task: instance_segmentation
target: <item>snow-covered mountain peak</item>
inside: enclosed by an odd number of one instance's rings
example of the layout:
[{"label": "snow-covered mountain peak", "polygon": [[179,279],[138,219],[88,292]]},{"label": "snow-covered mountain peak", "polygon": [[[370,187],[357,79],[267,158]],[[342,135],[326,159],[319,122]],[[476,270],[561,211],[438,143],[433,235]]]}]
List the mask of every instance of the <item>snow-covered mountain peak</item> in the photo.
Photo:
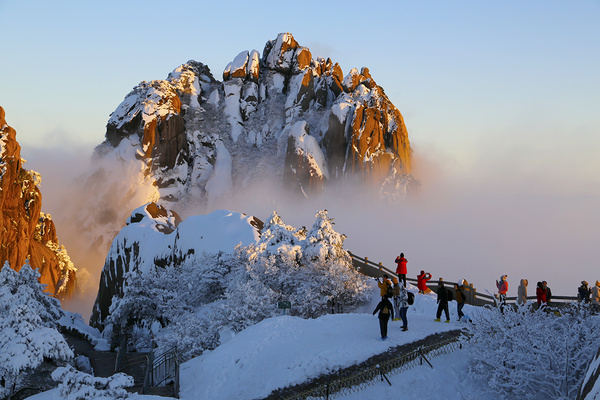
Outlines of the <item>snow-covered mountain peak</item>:
[{"label": "snow-covered mountain peak", "polygon": [[[96,148],[94,161],[85,181],[90,200],[80,207],[73,223],[85,225],[89,215],[113,207],[112,211],[103,213],[101,224],[90,230],[88,242],[103,243],[107,249],[111,237],[121,228],[130,211],[148,202],[156,202],[178,211],[203,208],[216,209],[223,199],[242,197],[251,192],[269,196],[266,192],[281,189],[301,197],[313,197],[332,187],[357,183],[389,199],[397,199],[419,184],[412,176],[412,151],[402,115],[372,78],[367,68],[353,68],[344,76],[341,66],[330,59],[313,58],[309,49],[300,45],[290,33],[282,33],[265,44],[262,55],[256,50],[241,51],[224,69],[222,82],[215,79],[208,66],[196,61],[190,61],[175,68],[165,79],[139,83],[124,99],[111,115],[107,125],[106,140]],[[114,189],[108,195],[106,186]]]}]

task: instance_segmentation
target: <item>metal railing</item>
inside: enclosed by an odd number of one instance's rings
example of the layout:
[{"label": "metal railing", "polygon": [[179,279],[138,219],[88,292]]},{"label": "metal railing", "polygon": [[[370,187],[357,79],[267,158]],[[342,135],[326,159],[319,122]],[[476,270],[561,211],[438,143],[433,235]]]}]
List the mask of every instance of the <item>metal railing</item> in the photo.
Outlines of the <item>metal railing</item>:
[{"label": "metal railing", "polygon": [[324,384],[286,396],[281,397],[282,400],[327,399],[344,396],[367,388],[376,384],[380,381],[386,380],[391,385],[386,375],[394,375],[423,364],[424,361],[433,368],[425,356],[434,357],[443,354],[448,354],[462,346],[457,336],[428,345],[420,347],[410,352],[393,357],[377,364],[366,367],[348,376],[332,380]]},{"label": "metal railing", "polygon": [[179,358],[176,347],[172,347],[161,353],[157,354],[152,350],[148,357],[148,361],[146,371],[143,387],[143,393],[145,394],[149,393],[149,388],[151,387],[164,386],[172,382],[174,386],[173,389],[174,397],[179,398],[179,386],[180,364]]}]

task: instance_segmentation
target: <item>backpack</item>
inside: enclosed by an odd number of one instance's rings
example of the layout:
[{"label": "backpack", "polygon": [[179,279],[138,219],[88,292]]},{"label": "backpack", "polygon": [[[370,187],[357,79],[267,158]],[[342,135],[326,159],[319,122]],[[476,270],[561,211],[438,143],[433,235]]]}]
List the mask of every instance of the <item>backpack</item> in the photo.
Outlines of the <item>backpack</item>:
[{"label": "backpack", "polygon": [[447,299],[448,301],[452,301],[453,299],[453,294],[451,290],[452,289],[446,289],[447,291]]},{"label": "backpack", "polygon": [[394,295],[394,291],[392,286],[388,284],[387,285],[387,289],[386,293],[387,297],[392,298]]},{"label": "backpack", "polygon": [[389,310],[387,306],[385,306],[384,308],[383,306],[382,313],[383,314],[387,314],[385,315],[389,314]]},{"label": "backpack", "polygon": [[408,297],[407,301],[409,305],[413,305],[414,303],[414,297],[415,297],[414,293],[410,292],[407,292],[408,296]]}]

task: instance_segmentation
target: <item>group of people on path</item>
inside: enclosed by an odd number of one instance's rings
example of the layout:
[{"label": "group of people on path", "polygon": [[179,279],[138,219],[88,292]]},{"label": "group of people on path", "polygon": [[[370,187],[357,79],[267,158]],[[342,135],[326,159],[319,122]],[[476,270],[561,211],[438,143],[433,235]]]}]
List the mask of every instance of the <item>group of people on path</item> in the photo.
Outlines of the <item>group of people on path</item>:
[{"label": "group of people on path", "polygon": [[[380,289],[381,300],[372,314],[374,315],[379,312],[378,316],[380,325],[380,331],[382,339],[387,339],[388,323],[390,319],[395,320],[402,319],[402,331],[408,331],[407,311],[409,306],[413,302],[408,299],[414,294],[408,292],[405,285],[395,277],[393,279],[393,284],[390,282],[388,274],[384,274],[381,280],[378,279],[378,286]],[[393,305],[390,300],[393,299]]]},{"label": "group of people on path", "polygon": [[[382,339],[387,339],[389,320],[402,320],[402,331],[408,331],[408,326],[407,313],[409,306],[413,304],[414,298],[414,294],[408,291],[406,280],[408,262],[402,252],[396,259],[397,267],[396,271],[398,278],[394,277],[391,282],[388,275],[384,274],[382,279],[377,278],[381,299],[372,315],[378,314],[380,326],[380,331]],[[438,296],[437,301],[438,307],[435,321],[441,321],[441,315],[444,311],[446,318],[446,322],[450,322],[448,306],[448,302],[453,300],[452,291],[444,287],[444,283],[441,279],[437,291]],[[461,285],[455,284],[455,290],[459,320],[465,316],[462,310],[466,302],[466,297],[463,290],[466,283],[463,279]],[[420,293],[425,294],[432,291],[427,287],[427,283],[431,278],[431,274],[422,270],[417,279],[417,286]]]},{"label": "group of people on path", "polygon": [[581,281],[581,285],[578,289],[578,293],[579,301],[583,303],[591,303],[596,309],[600,311],[600,281],[596,281],[593,288],[588,288],[588,282],[584,281]]},{"label": "group of people on path", "polygon": [[[403,252],[394,260],[397,264],[396,274],[399,278],[393,277],[393,284],[385,273],[382,280],[378,279],[378,286],[380,290],[381,300],[372,314],[379,313],[380,330],[382,339],[387,339],[388,325],[389,320],[402,320],[402,331],[408,331],[407,311],[412,302],[414,294],[408,292],[406,279],[408,262]],[[442,312],[446,318],[445,322],[450,322],[448,303],[453,300],[453,292],[445,287],[443,281],[440,277],[437,290],[437,308],[435,321],[441,322]],[[579,302],[590,303],[600,312],[600,281],[596,281],[595,286],[590,289],[586,281],[582,281],[578,291]],[[536,288],[536,298],[538,307],[543,309],[549,306],[552,296],[552,292],[546,281],[539,281]],[[464,279],[460,284],[455,284],[454,289],[457,305],[457,312],[459,321],[466,316],[462,310],[466,303],[465,288],[467,284]],[[506,299],[508,291],[508,277],[505,273],[496,281],[498,304],[501,309],[506,305]],[[424,294],[431,292],[426,283],[433,277],[422,269],[417,278],[417,286],[419,293]],[[517,292],[517,304],[522,305],[526,304],[528,299],[527,293],[528,279],[521,279]]]},{"label": "group of people on path", "polygon": [[[588,288],[588,282],[584,281],[581,281],[581,285],[578,289],[578,300],[582,303],[591,303],[600,312],[600,281],[596,281],[594,288]],[[539,308],[545,308],[549,306],[552,298],[552,292],[546,281],[538,281],[536,287],[536,300]],[[521,279],[517,292],[517,304],[522,305],[526,304],[528,299],[527,293],[528,281],[527,279]],[[506,280],[507,275],[503,275],[500,282],[497,281],[498,292],[500,299],[506,298],[506,292],[508,289],[508,284]]]},{"label": "group of people on path", "polygon": [[[442,311],[446,318],[445,322],[450,323],[449,308],[449,301],[452,301],[454,296],[452,290],[446,288],[442,279],[439,280],[437,291],[437,299],[438,309],[437,307],[435,322],[441,322]],[[454,293],[456,298],[458,319],[460,322],[465,315],[462,310],[466,302],[466,297],[464,292],[467,282],[463,279],[460,285],[455,283],[454,288]]]}]

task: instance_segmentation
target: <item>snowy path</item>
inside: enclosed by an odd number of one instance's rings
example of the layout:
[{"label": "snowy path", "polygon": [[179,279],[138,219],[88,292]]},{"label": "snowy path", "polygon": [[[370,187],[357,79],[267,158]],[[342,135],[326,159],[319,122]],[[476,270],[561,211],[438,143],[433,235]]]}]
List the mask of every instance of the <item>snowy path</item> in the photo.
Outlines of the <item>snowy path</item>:
[{"label": "snowy path", "polygon": [[393,347],[417,341],[433,333],[454,330],[461,326],[457,322],[449,324],[434,322],[431,315],[409,315],[409,330],[402,333],[400,320],[390,323],[389,340],[381,341],[377,317],[368,314],[336,314],[310,320],[286,316],[266,320],[243,331],[213,351],[184,363],[181,370],[181,399],[246,399],[265,398],[277,389],[295,385],[364,361],[375,355],[384,353]]}]

